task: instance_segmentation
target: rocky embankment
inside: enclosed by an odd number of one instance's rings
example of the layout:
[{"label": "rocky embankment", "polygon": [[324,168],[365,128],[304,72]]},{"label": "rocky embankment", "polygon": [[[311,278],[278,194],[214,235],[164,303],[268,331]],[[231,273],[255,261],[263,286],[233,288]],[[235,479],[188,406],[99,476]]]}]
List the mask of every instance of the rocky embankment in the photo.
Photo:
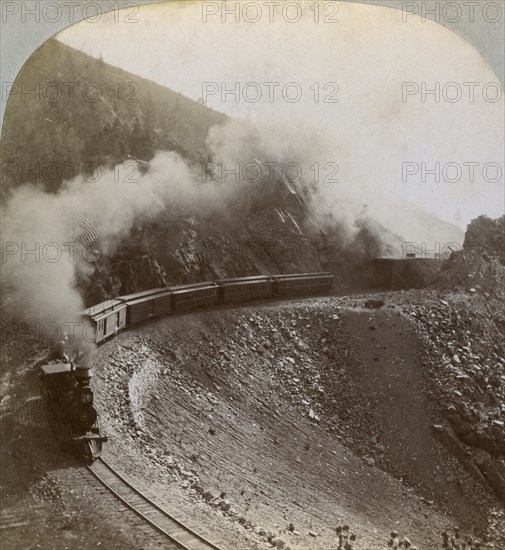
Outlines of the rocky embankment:
[{"label": "rocky embankment", "polygon": [[[456,335],[463,325],[463,303],[469,313],[479,305],[473,294],[451,295],[436,291],[410,291],[370,296],[314,299],[297,303],[198,313],[166,320],[125,335],[99,353],[99,398],[111,439],[120,445],[115,452],[146,464],[146,476],[155,479],[166,476],[177,482],[196,504],[210,504],[217,514],[244,528],[251,540],[274,547],[331,548],[340,535],[343,548],[435,548],[447,541],[446,548],[493,548],[483,543],[503,544],[503,517],[491,471],[500,471],[503,458],[499,430],[503,415],[501,388],[490,382],[503,355],[482,340],[460,339]],[[471,374],[476,360],[487,378],[485,396],[473,387],[480,384]],[[468,410],[475,411],[475,418],[461,431],[458,419],[464,420]],[[342,534],[334,531],[340,524],[354,528]],[[494,334],[492,325],[486,327],[490,345]],[[394,525],[396,536],[385,536]]]}]

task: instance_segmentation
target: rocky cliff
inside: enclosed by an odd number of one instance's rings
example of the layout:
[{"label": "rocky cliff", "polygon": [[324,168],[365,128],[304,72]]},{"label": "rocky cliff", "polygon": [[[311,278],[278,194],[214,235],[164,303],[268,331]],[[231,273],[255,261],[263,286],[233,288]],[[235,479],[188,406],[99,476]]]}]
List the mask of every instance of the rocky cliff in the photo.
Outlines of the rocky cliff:
[{"label": "rocky cliff", "polygon": [[[343,216],[337,212],[322,222],[314,205],[315,190],[308,185],[293,182],[278,172],[253,183],[241,181],[231,192],[229,183],[213,178],[212,207],[207,208],[205,167],[208,160],[217,161],[211,139],[231,122],[228,117],[169,89],[91,57],[51,39],[35,52],[19,74],[8,102],[2,136],[2,199],[5,204],[25,184],[34,184],[36,193],[42,191],[53,197],[61,197],[79,178],[99,188],[104,170],[126,187],[116,187],[102,201],[114,203],[127,192],[126,180],[131,174],[135,179],[129,190],[158,163],[158,184],[162,172],[164,200],[152,200],[157,213],[145,209],[115,235],[108,233],[106,248],[103,243],[105,218],[97,212],[97,201],[87,204],[77,192],[59,203],[53,216],[64,218],[64,234],[57,237],[99,252],[86,255],[85,269],[76,269],[76,282],[88,305],[118,295],[154,287],[207,279],[257,274],[331,269],[344,279],[359,283],[360,274],[364,277],[371,258],[401,249],[402,236],[395,235],[373,220],[373,212]],[[170,186],[176,178],[172,168],[181,166],[192,179],[184,201],[172,200]],[[164,173],[158,157],[168,152],[173,156]],[[222,130],[218,137],[222,143],[234,142],[234,137]],[[248,146],[248,135],[235,143],[235,149]],[[338,221],[352,218],[351,227],[343,227]],[[419,209],[419,221],[429,214]],[[251,158],[259,163],[272,159]],[[183,193],[188,180],[177,191]],[[145,200],[140,192],[137,200]]]},{"label": "rocky cliff", "polygon": [[[168,89],[90,57],[53,39],[45,43],[32,57],[19,74],[8,102],[2,138],[2,159],[4,166],[2,192],[4,202],[21,184],[32,183],[52,194],[58,194],[67,181],[80,176],[91,182],[99,171],[132,160],[137,177],[149,170],[149,163],[159,151],[173,151],[195,170],[209,159],[207,140],[210,128],[226,123],[227,117]],[[223,207],[209,211],[187,203],[182,207],[169,207],[148,220],[137,219],[126,235],[121,234],[105,253],[100,241],[102,220],[84,204],[70,204],[64,215],[71,229],[65,236],[99,252],[87,257],[86,277],[78,272],[78,283],[87,305],[123,293],[170,284],[270,272],[317,271],[330,264],[348,268],[382,252],[385,230],[368,219],[359,219],[354,240],[344,245],[336,223],[333,230],[323,232],[311,218],[307,190],[294,186],[282,175],[276,173],[275,178],[244,185],[230,195],[223,192]]]}]

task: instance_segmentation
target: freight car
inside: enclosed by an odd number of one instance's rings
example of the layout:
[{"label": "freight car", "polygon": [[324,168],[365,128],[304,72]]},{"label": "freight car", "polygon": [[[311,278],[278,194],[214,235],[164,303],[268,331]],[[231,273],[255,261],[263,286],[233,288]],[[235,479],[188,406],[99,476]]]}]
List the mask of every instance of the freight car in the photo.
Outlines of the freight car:
[{"label": "freight car", "polygon": [[97,412],[93,405],[93,393],[90,387],[90,379],[92,375],[92,370],[87,368],[75,368],[74,363],[57,363],[42,366],[40,378],[48,407],[50,420],[57,433],[58,437],[65,447],[69,447],[72,452],[89,460],[93,460],[100,455],[103,442],[107,441],[107,437],[101,434],[97,419]]},{"label": "freight car", "polygon": [[136,325],[167,314],[189,311],[205,307],[210,307],[220,304],[229,304],[267,298],[315,294],[328,292],[332,289],[334,277],[329,273],[308,273],[304,274],[288,274],[269,276],[257,276],[226,279],[154,289],[118,297],[87,309],[81,314],[85,322],[91,322],[96,328],[96,344],[101,343],[126,327]]}]

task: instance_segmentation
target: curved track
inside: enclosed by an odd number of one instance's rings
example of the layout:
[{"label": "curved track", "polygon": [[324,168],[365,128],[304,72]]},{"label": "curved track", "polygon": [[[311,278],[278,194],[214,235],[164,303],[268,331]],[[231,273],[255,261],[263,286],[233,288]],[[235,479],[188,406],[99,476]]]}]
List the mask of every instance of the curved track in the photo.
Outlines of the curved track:
[{"label": "curved track", "polygon": [[[118,499],[124,506],[132,511],[172,543],[174,548],[179,548],[185,550],[220,550],[220,547],[206,539],[203,535],[199,534],[190,527],[166,511],[134,487],[100,456],[93,464],[86,466],[92,475]],[[208,309],[229,309],[244,306],[258,305],[286,300],[286,298],[273,297],[256,300],[245,303],[221,304]],[[339,289],[329,294],[338,296],[354,294],[358,295],[364,292],[374,292],[369,289],[365,290],[359,289]],[[161,316],[129,327],[124,330],[134,330],[141,326],[159,321]],[[297,299],[318,296],[295,296],[287,299]],[[179,315],[194,313],[194,311],[178,312]],[[98,344],[99,346],[107,342],[104,340]]]},{"label": "curved track", "polygon": [[99,458],[92,464],[87,466],[88,469],[98,481],[117,497],[121,502],[174,544],[175,547],[185,550],[220,550],[220,547],[206,539],[203,535],[197,533],[191,528],[159,506],[133,486],[110,466],[105,460]]}]

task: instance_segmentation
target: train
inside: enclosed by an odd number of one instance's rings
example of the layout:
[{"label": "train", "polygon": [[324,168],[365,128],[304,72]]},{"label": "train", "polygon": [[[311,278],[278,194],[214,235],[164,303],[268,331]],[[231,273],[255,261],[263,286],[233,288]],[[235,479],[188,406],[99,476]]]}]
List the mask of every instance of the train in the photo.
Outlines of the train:
[{"label": "train", "polygon": [[[117,297],[88,308],[80,313],[81,321],[86,329],[87,339],[92,338],[87,329],[93,327],[93,339],[97,346],[114,337],[121,331],[163,316],[226,304],[234,304],[263,299],[325,293],[333,289],[334,277],[329,273],[301,273],[295,274],[233,278],[152,289]],[[63,445],[74,454],[91,461],[100,456],[103,444],[108,439],[100,430],[91,387],[92,368],[69,361],[47,363],[41,367],[41,382],[48,406],[51,421]]]},{"label": "train", "polygon": [[330,272],[320,273],[301,273],[278,275],[268,275],[232,278],[153,289],[116,297],[93,306],[81,312],[81,322],[94,327],[93,339],[98,346],[125,329],[164,316],[224,304],[231,304],[263,299],[327,293],[333,289],[334,277]]},{"label": "train", "polygon": [[102,434],[98,422],[97,412],[93,404],[93,394],[90,384],[93,370],[89,367],[77,366],[70,362],[52,363],[41,366],[40,378],[48,409],[50,420],[62,445],[73,453],[89,461],[96,459],[101,453],[103,443],[107,441],[107,437]]}]

